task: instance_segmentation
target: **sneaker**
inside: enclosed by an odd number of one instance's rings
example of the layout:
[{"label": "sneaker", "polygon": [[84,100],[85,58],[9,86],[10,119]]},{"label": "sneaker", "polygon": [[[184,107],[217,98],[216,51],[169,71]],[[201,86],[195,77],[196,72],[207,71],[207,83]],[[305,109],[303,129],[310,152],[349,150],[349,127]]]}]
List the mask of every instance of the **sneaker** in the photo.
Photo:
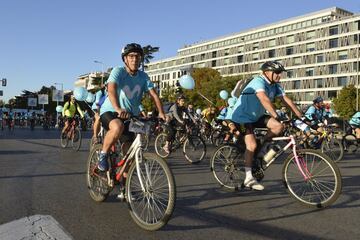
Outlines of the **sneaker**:
[{"label": "sneaker", "polygon": [[105,153],[100,153],[99,158],[98,169],[101,171],[107,171],[109,167],[108,164],[107,158],[107,154]]},{"label": "sneaker", "polygon": [[264,188],[264,186],[257,182],[258,181],[254,178],[250,178],[252,179],[246,180],[244,182],[244,186],[248,188],[253,189],[258,191],[262,191]]}]

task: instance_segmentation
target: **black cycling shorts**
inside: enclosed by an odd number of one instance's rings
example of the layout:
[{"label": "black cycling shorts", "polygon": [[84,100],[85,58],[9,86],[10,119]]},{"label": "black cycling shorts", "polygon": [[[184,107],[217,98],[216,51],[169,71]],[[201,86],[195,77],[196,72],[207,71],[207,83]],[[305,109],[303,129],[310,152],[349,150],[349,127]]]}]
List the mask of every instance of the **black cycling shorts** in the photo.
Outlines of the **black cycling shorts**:
[{"label": "black cycling shorts", "polygon": [[124,121],[118,118],[118,113],[116,112],[109,112],[111,111],[103,113],[100,117],[100,120],[103,127],[107,130],[109,130],[109,125],[112,120],[117,119],[123,123],[125,127],[121,137],[120,140],[122,142],[130,142],[134,140],[135,138],[135,133],[129,132],[129,125],[130,121]]},{"label": "black cycling shorts", "polygon": [[270,120],[271,116],[267,115],[263,115],[263,116],[259,118],[257,122],[251,123],[245,123],[244,125],[246,129],[245,134],[245,135],[249,134],[253,134],[255,128],[267,128],[268,121]]}]

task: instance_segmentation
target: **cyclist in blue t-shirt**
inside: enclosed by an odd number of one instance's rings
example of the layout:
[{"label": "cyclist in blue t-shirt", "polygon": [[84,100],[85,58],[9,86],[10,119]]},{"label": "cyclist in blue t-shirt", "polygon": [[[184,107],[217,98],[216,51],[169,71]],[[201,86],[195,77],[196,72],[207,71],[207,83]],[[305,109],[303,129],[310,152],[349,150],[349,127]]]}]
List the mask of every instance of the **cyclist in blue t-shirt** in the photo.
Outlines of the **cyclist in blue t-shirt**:
[{"label": "cyclist in blue t-shirt", "polygon": [[[286,71],[284,67],[279,63],[275,61],[270,61],[265,63],[261,66],[262,74],[253,78],[240,94],[234,106],[234,109],[227,114],[226,118],[238,125],[238,129],[240,129],[239,124],[244,124],[245,128],[245,135],[244,140],[246,145],[245,158],[245,170],[246,174],[244,182],[244,186],[257,190],[263,190],[264,188],[252,175],[251,169],[254,153],[257,147],[256,139],[253,130],[257,127],[263,128],[265,127],[269,129],[263,141],[267,141],[281,133],[283,129],[283,125],[279,121],[279,117],[276,112],[276,108],[273,104],[275,97],[280,97],[284,105],[290,108],[294,112],[297,117],[302,118],[302,115],[290,98],[286,96],[284,91],[279,84],[282,72]],[[270,115],[265,115],[266,110]]]},{"label": "cyclist in blue t-shirt", "polygon": [[125,127],[123,120],[128,118],[130,114],[137,117],[140,113],[139,106],[144,93],[149,92],[159,112],[159,117],[165,120],[165,115],[163,111],[162,104],[148,75],[144,72],[138,70],[142,62],[143,64],[144,55],[143,48],[138,44],[132,43],[126,45],[122,50],[122,59],[125,65],[124,67],[115,67],[112,71],[107,82],[107,91],[108,95],[100,109],[100,119],[103,127],[108,130],[107,134],[105,136],[102,150],[99,157],[100,159],[98,167],[100,171],[104,171],[108,169],[107,153],[112,145],[123,135],[132,138],[131,134],[128,133],[128,126]]},{"label": "cyclist in blue t-shirt", "polygon": [[106,92],[105,85],[104,87],[102,83],[101,85],[101,89],[96,92],[95,95],[95,100],[91,107],[94,113],[93,133],[92,142],[94,144],[98,143],[98,135],[100,131],[100,116],[99,114],[101,105],[99,104],[102,97],[106,97]]},{"label": "cyclist in blue t-shirt", "polygon": [[355,129],[356,137],[358,139],[360,139],[360,112],[356,112],[351,118],[349,121],[349,123],[352,127],[353,128]]},{"label": "cyclist in blue t-shirt", "polygon": [[321,123],[324,117],[324,106],[323,99],[320,95],[313,100],[313,105],[310,106],[305,113],[306,118],[311,121],[311,128],[320,132],[322,132],[322,129],[317,125],[320,123]]}]

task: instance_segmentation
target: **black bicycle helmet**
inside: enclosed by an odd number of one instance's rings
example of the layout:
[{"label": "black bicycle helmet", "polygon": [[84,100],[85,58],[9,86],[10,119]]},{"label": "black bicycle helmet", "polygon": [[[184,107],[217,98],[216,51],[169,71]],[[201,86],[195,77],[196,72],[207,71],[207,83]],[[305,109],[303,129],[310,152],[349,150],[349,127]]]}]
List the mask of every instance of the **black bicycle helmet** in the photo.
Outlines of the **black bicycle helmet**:
[{"label": "black bicycle helmet", "polygon": [[122,50],[121,57],[122,55],[122,59],[124,62],[124,57],[130,53],[133,52],[139,53],[143,59],[144,54],[143,50],[140,44],[134,43],[129,43],[131,44],[127,44]]},{"label": "black bicycle helmet", "polygon": [[314,104],[318,103],[323,102],[323,98],[321,96],[317,96],[319,97],[316,97],[313,101]]},{"label": "black bicycle helmet", "polygon": [[181,94],[180,94],[177,96],[177,100],[181,100],[182,99],[186,100],[186,99],[185,95]]},{"label": "black bicycle helmet", "polygon": [[271,71],[277,74],[281,73],[282,72],[286,71],[286,70],[282,64],[276,61],[269,61],[265,62],[261,67],[262,72]]}]

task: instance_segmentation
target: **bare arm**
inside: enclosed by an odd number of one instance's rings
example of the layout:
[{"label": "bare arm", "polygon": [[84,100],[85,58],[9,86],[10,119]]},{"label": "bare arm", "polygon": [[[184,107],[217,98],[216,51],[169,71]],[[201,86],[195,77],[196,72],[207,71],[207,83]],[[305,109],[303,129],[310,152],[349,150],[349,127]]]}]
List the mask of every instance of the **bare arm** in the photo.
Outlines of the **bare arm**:
[{"label": "bare arm", "polygon": [[157,109],[159,113],[159,117],[164,120],[165,120],[165,115],[163,109],[162,104],[155,90],[153,89],[152,88],[149,92],[150,95],[155,103]]},{"label": "bare arm", "polygon": [[282,102],[287,105],[298,118],[302,118],[303,116],[303,115],[296,106],[290,98],[285,95],[282,98]]},{"label": "bare arm", "polygon": [[257,92],[256,95],[265,109],[269,112],[270,116],[274,118],[277,118],[278,114],[277,116],[276,110],[273,104],[269,98],[266,94],[265,92],[261,91],[262,92]]}]

